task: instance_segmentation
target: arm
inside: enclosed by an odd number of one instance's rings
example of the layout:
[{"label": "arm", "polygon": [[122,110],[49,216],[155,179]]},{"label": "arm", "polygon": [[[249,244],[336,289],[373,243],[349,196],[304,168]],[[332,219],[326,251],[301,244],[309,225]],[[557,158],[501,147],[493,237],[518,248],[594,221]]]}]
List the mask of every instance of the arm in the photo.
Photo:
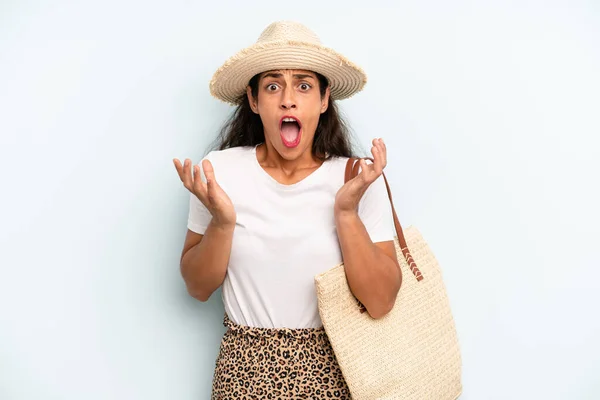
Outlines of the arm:
[{"label": "arm", "polygon": [[185,282],[187,289],[191,296],[201,301],[206,301],[217,288],[221,286],[225,278],[228,266],[236,220],[236,213],[231,200],[216,181],[212,163],[207,159],[202,162],[203,172],[198,165],[193,167],[193,175],[190,169],[191,161],[187,158],[183,165],[175,158],[174,163],[181,180],[186,188],[191,192],[190,199],[190,212],[188,222],[188,228],[180,262],[181,273]]},{"label": "arm", "polygon": [[214,291],[222,285],[226,274],[231,250],[234,227],[222,227],[211,221],[203,236],[188,230],[185,241],[180,263],[181,273],[186,285],[189,295],[201,301],[207,301]]},{"label": "arm", "polygon": [[393,308],[402,280],[401,270],[397,261],[394,243],[390,204],[382,174],[387,162],[387,151],[382,139],[375,139],[371,150],[374,157],[373,164],[368,165],[364,160],[360,160],[358,175],[346,182],[336,195],[334,210],[335,221],[349,286],[355,297],[362,303],[373,318],[382,318]]},{"label": "arm", "polygon": [[380,318],[384,316],[393,308],[402,280],[401,270],[396,260],[394,242],[389,241],[373,243],[364,225],[355,211],[350,213],[337,213],[335,217],[336,225],[344,262],[347,279],[351,290],[355,296],[365,307],[372,318]]}]

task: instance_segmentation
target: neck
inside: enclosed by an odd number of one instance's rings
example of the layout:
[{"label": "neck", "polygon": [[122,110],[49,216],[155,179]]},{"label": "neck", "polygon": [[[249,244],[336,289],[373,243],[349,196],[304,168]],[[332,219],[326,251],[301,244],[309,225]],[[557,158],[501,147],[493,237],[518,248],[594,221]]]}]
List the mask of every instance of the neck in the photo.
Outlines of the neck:
[{"label": "neck", "polygon": [[281,156],[278,151],[274,148],[270,142],[267,141],[257,147],[257,158],[260,164],[264,167],[278,169],[287,173],[292,173],[297,170],[318,168],[323,162],[312,154],[312,143],[310,143],[306,150],[294,159],[287,159]]}]

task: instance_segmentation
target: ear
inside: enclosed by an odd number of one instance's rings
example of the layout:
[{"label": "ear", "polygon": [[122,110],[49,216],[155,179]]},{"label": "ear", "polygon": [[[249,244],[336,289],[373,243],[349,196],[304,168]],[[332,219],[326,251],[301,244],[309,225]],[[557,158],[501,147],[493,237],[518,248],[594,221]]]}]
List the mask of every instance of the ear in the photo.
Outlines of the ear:
[{"label": "ear", "polygon": [[253,97],[252,92],[252,90],[250,86],[247,86],[246,91],[246,92],[250,106],[253,112],[257,114],[258,114],[257,100]]},{"label": "ear", "polygon": [[328,86],[326,89],[326,92],[321,102],[322,102],[321,110],[321,114],[325,112],[328,108],[330,95],[330,89]]}]

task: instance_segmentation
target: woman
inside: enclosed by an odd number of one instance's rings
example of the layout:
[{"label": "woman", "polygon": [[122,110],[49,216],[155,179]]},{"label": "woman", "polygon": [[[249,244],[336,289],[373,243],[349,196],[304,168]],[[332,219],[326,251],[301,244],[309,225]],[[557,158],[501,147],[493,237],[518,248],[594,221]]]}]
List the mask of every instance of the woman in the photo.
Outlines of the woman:
[{"label": "woman", "polygon": [[211,94],[238,107],[225,126],[219,150],[210,152],[192,171],[190,159],[173,161],[184,186],[191,192],[188,228],[181,259],[181,269],[189,294],[203,302],[221,285],[225,312],[224,323],[227,328],[214,369],[212,399],[291,398],[325,398],[350,399],[350,394],[319,316],[313,277],[344,261],[350,289],[372,318],[380,318],[392,309],[401,281],[401,273],[396,260],[393,239],[395,234],[389,201],[381,174],[386,164],[387,151],[382,139],[373,139],[373,163],[361,162],[360,175],[344,184],[344,170],[348,157],[353,156],[345,127],[336,110],[335,100],[349,97],[362,89],[367,79],[363,71],[334,51],[321,45],[316,35],[301,24],[286,21],[273,23],[263,31],[256,44],[237,53],[216,72],[211,82]]}]

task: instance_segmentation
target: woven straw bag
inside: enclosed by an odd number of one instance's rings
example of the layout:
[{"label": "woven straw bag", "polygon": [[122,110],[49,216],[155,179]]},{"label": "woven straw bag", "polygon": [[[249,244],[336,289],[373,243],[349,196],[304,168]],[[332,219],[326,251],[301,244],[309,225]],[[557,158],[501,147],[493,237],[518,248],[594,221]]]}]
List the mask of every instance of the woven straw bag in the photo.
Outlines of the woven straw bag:
[{"label": "woven straw bag", "polygon": [[[397,235],[395,239],[396,251],[403,278],[402,284],[392,311],[378,320],[371,318],[352,293],[348,285],[343,263],[315,277],[319,311],[326,332],[329,338],[344,377],[354,400],[386,399],[419,400],[457,400],[462,391],[461,374],[461,356],[454,322],[440,268],[434,255],[417,229],[411,225],[403,231],[391,202]],[[346,169],[345,182],[358,174],[358,159],[349,159]],[[392,202],[390,189],[384,174],[389,197]]]}]

